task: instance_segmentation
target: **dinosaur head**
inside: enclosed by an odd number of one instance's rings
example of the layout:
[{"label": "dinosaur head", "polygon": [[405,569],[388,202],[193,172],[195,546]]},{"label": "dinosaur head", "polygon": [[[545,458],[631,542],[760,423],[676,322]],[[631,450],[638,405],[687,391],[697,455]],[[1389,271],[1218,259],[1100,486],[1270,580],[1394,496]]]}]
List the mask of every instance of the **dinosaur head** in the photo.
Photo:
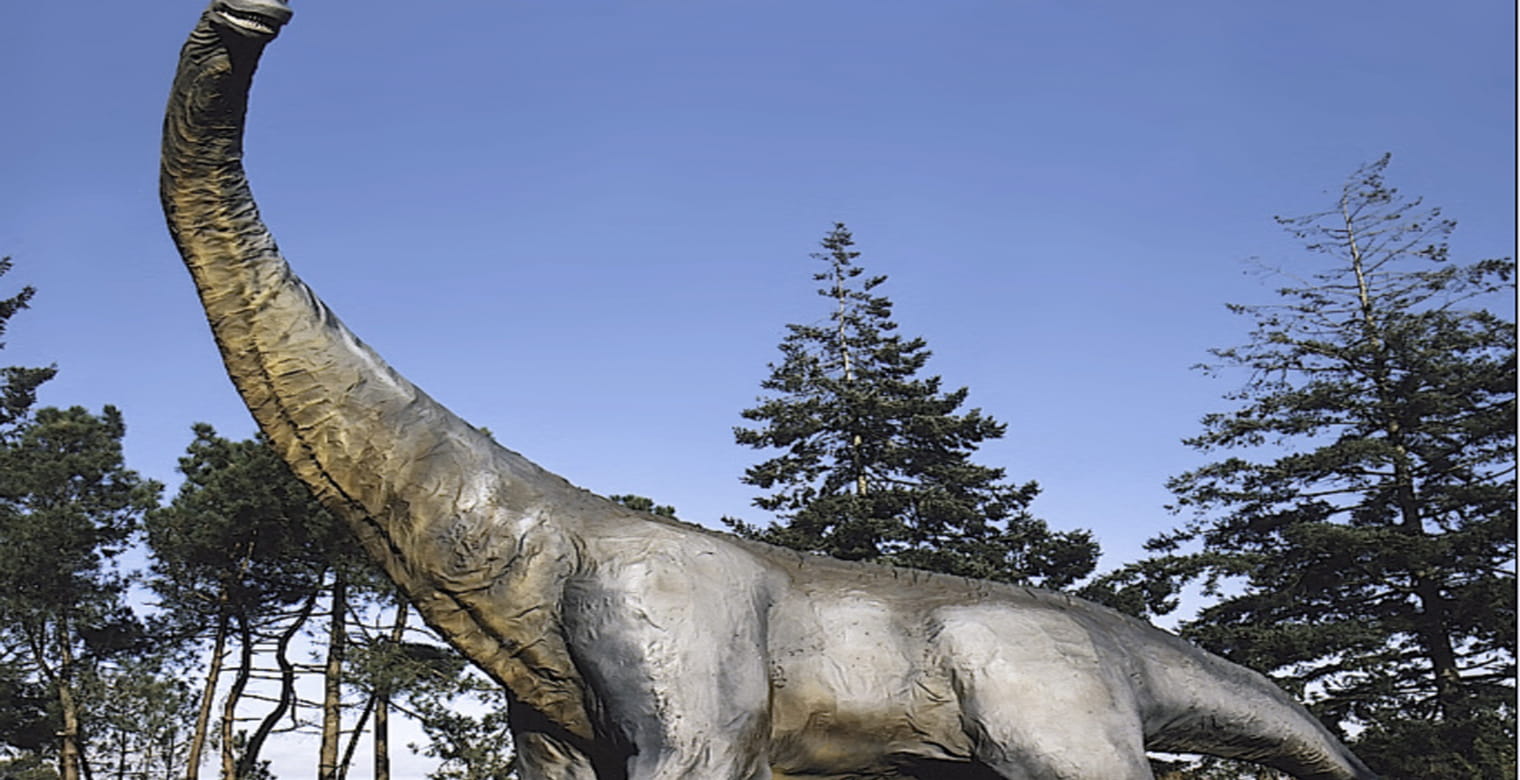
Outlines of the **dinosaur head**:
[{"label": "dinosaur head", "polygon": [[274,39],[282,26],[289,21],[293,13],[284,0],[213,0],[205,15],[211,22],[226,31],[261,43]]}]

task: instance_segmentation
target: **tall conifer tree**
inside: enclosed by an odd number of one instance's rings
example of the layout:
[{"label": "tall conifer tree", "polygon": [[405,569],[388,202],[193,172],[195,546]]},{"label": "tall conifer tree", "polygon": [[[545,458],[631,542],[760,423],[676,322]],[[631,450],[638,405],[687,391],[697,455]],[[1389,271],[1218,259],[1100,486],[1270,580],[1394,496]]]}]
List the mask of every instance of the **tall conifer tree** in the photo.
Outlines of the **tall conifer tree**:
[{"label": "tall conifer tree", "polygon": [[812,256],[826,265],[813,276],[829,308],[826,318],[809,325],[791,324],[779,347],[784,357],[761,386],[772,394],[741,415],[759,426],[734,429],[738,444],[782,452],[748,469],[742,481],[769,492],[755,500],[757,507],[777,513],[785,522],[762,529],[733,519],[726,521],[740,533],[770,542],[853,560],[878,560],[899,565],[1010,582],[1065,587],[1092,571],[1098,548],[1085,531],[1055,533],[1028,511],[1039,489],[1035,483],[1007,484],[1003,469],[975,464],[970,458],[982,442],[1002,437],[1007,427],[975,409],[959,413],[969,390],[942,391],[942,378],[919,376],[931,355],[924,340],[898,335],[890,300],[877,292],[886,276],[864,276],[850,230],[837,222]]},{"label": "tall conifer tree", "polygon": [[[261,437],[240,441],[226,440],[207,424],[196,424],[195,436],[179,466],[185,478],[174,501],[147,517],[147,541],[153,556],[150,583],[169,614],[163,630],[190,642],[210,641],[200,707],[187,751],[191,767],[187,777],[197,777],[210,732],[213,702],[231,644],[238,648],[230,690],[223,700],[221,737],[224,769],[240,775],[254,771],[267,738],[300,703],[296,694],[297,668],[289,657],[289,646],[325,599],[331,605],[329,615],[343,615],[349,604],[343,587],[331,587],[368,569],[347,529],[328,514]],[[243,742],[235,743],[235,718],[249,679],[264,674],[255,668],[257,648],[272,645],[279,684],[276,703]],[[332,756],[336,742],[336,682],[342,664],[329,664],[325,672],[332,684],[324,688],[325,713],[335,727],[325,730],[326,775],[335,773]],[[340,619],[325,638],[342,646]]]},{"label": "tall conifer tree", "polygon": [[[58,727],[48,721],[47,690],[26,673],[26,664],[17,662],[14,657],[21,653],[0,642],[0,752],[9,747],[31,752],[43,750],[51,740],[51,735]],[[0,445],[12,442],[19,432],[17,424],[29,414],[35,401],[37,387],[53,375],[54,368],[0,367]],[[0,337],[4,336],[10,318],[28,306],[36,290],[28,286],[0,302]],[[3,256],[0,260],[0,277],[10,271],[13,264],[11,258]],[[16,771],[17,762],[0,762],[0,771]],[[0,508],[0,518],[7,517],[8,509]]]},{"label": "tall conifer tree", "polygon": [[[135,532],[143,512],[155,504],[158,486],[124,467],[120,444],[126,428],[118,411],[107,406],[98,417],[81,408],[33,410],[38,387],[57,373],[55,367],[0,367],[0,757],[12,746],[21,753],[17,761],[0,761],[0,775],[11,775],[45,755],[56,760],[58,777],[75,778],[88,771],[84,751],[91,719],[85,684],[103,660],[134,648],[138,625],[123,599],[127,580],[113,564]],[[36,290],[27,286],[0,302],[0,337],[15,314],[27,308]],[[13,268],[9,257],[0,259],[0,277]]]},{"label": "tall conifer tree", "polygon": [[83,750],[90,715],[83,706],[81,682],[88,669],[110,655],[131,649],[140,629],[124,599],[128,580],[113,565],[138,529],[143,514],[155,505],[160,486],[125,468],[120,444],[126,428],[119,412],[108,405],[98,417],[81,408],[37,410],[0,449],[0,576],[0,647],[17,649],[29,679],[48,690],[58,717],[56,734],[59,775],[65,780],[77,780],[87,772]]},{"label": "tall conifer tree", "polygon": [[1514,323],[1481,307],[1512,301],[1514,263],[1510,258],[1461,264],[1449,260],[1447,241],[1456,224],[1384,182],[1387,156],[1356,171],[1330,209],[1278,222],[1324,260],[1310,276],[1280,290],[1281,304],[1230,308],[1254,322],[1250,343],[1214,351],[1215,369],[1244,371],[1247,384],[1229,397],[1239,408],[1205,416],[1203,433],[1187,441],[1202,452],[1233,454],[1171,480],[1179,511],[1193,515],[1184,526],[1149,543],[1158,555],[1118,574],[1120,606],[1168,611],[1183,583],[1200,579],[1217,601],[1184,626],[1184,632],[1215,652],[1264,671],[1307,693],[1325,720],[1354,727],[1363,756],[1388,776],[1434,778],[1514,778],[1516,363]]}]

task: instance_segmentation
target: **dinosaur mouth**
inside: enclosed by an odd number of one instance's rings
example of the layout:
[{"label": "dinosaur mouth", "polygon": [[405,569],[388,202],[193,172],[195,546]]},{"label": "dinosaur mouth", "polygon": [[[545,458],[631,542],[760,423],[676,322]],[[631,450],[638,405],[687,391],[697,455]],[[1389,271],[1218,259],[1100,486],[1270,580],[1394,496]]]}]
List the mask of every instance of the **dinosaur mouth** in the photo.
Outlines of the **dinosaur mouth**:
[{"label": "dinosaur mouth", "polygon": [[257,36],[274,36],[288,19],[288,14],[282,18],[233,7],[227,3],[217,3],[216,14],[219,20],[240,31]]}]

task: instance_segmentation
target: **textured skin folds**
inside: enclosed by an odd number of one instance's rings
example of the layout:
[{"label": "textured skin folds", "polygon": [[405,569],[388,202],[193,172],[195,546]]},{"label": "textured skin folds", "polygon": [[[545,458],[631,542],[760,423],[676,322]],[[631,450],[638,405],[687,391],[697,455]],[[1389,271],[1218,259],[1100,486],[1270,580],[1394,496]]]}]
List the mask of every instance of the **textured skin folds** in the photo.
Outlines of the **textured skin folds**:
[{"label": "textured skin folds", "polygon": [[1061,595],[807,556],[636,513],[589,494],[498,445],[411,385],[353,336],[291,271],[259,217],[240,162],[247,95],[258,57],[290,15],[280,0],[217,0],[203,15],[183,49],[165,119],[161,195],[170,230],[193,278],[228,371],[258,422],[299,477],[344,520],[439,633],[509,690],[522,775],[530,779],[976,778],[1102,780],[1149,777],[1146,748],[1244,757],[1319,780],[1370,780],[1374,776],[1310,715],[1264,678],[1128,617]]}]

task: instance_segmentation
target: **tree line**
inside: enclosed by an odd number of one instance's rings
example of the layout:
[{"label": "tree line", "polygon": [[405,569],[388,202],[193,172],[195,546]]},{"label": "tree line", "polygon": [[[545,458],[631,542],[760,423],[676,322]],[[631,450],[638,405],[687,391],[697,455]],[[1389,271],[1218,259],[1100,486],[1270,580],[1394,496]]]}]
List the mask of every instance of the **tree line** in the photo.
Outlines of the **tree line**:
[{"label": "tree line", "polygon": [[[316,777],[339,780],[360,760],[372,761],[372,777],[389,778],[389,716],[398,711],[420,723],[430,742],[417,748],[441,761],[434,778],[507,778],[511,759],[496,753],[507,742],[500,690],[468,672],[463,660],[409,622],[407,605],[338,524],[290,473],[262,438],[233,442],[198,424],[178,468],[185,479],[171,502],[159,505],[160,486],[125,468],[120,443],[125,430],[120,412],[108,406],[98,414],[78,407],[19,413],[0,436],[0,702],[0,779],[197,778],[209,766],[221,778],[271,778],[264,751],[270,736],[300,730],[319,735]],[[132,571],[119,560],[133,545],[146,554],[146,566]],[[301,681],[319,680],[319,696],[303,694]],[[369,756],[356,755],[360,736],[371,735]],[[6,389],[21,393],[30,391],[13,378]],[[317,649],[315,659],[298,654],[302,645]]]},{"label": "tree line", "polygon": [[[1144,618],[1175,614],[1186,592],[1206,604],[1178,630],[1205,648],[1274,677],[1386,777],[1461,780],[1515,777],[1515,324],[1489,308],[1514,294],[1513,258],[1459,262],[1448,255],[1455,222],[1385,183],[1387,155],[1356,170],[1324,210],[1277,221],[1304,246],[1304,258],[1276,271],[1285,282],[1271,303],[1228,304],[1248,325],[1241,344],[1213,349],[1204,371],[1245,380],[1226,394],[1232,410],[1207,414],[1185,443],[1213,461],[1169,480],[1177,527],[1157,530],[1143,558],[1099,574],[1097,540],[1086,529],[1055,529],[1032,511],[1040,487],[973,460],[980,443],[1003,437],[1007,428],[925,370],[931,355],[925,340],[899,334],[882,276],[866,275],[849,228],[835,223],[813,256],[823,316],[788,327],[755,406],[742,411],[735,442],[764,454],[740,479],[760,491],[753,504],[774,518],[762,524],[721,518],[737,534],[816,553],[1068,591]],[[270,777],[264,750],[272,735],[304,730],[319,736],[313,764],[321,780],[341,779],[361,759],[388,778],[392,714],[420,723],[441,780],[514,777],[503,695],[409,617],[407,604],[260,438],[233,442],[198,424],[178,468],[184,479],[172,499],[124,465],[118,410],[35,408],[37,390],[55,368],[0,368],[0,779]],[[1241,764],[1157,758],[1160,778],[1267,777]],[[677,510],[636,494],[611,497],[632,508],[673,518]],[[28,287],[0,303],[0,329],[34,297]],[[369,756],[359,756],[359,734],[370,733]]]}]

